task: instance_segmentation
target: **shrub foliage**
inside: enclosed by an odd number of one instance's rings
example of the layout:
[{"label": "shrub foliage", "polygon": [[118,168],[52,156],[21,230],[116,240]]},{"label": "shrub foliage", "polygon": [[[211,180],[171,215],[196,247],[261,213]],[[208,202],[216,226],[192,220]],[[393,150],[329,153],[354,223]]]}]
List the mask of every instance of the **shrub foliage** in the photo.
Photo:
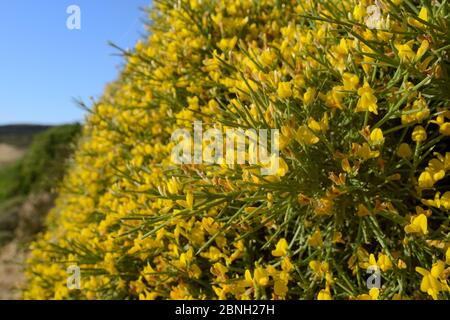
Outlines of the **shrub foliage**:
[{"label": "shrub foliage", "polygon": [[[259,1],[241,0],[156,0],[149,12],[149,35],[130,52],[123,52],[127,63],[119,79],[110,85],[87,119],[72,168],[65,179],[57,205],[48,218],[48,231],[35,242],[28,266],[29,283],[25,298],[90,299],[449,299],[450,250],[449,225],[450,193],[449,186],[450,152],[448,144],[450,133],[449,89],[450,9],[447,1],[380,0]],[[175,165],[171,160],[173,130],[191,127],[196,119],[209,128],[280,129],[281,165],[274,176],[261,176],[258,166],[198,164]],[[66,267],[77,264],[81,269],[81,290],[68,290]],[[380,271],[381,288],[368,286],[369,271]]]}]

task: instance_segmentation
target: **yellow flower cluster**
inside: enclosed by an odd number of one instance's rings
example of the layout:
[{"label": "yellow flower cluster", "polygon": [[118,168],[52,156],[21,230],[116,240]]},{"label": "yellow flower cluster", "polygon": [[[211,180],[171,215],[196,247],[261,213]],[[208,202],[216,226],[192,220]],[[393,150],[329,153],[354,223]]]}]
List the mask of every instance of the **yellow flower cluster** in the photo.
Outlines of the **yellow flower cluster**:
[{"label": "yellow flower cluster", "polygon": [[[450,127],[448,61],[449,53],[447,2],[424,6],[402,1],[306,0],[159,0],[150,11],[149,36],[125,54],[127,61],[120,78],[109,86],[88,117],[73,163],[60,191],[60,196],[47,221],[48,230],[35,241],[27,266],[28,284],[23,296],[32,299],[449,299],[449,213]],[[263,176],[258,165],[217,163],[174,164],[170,155],[175,144],[170,135],[178,129],[192,130],[194,121],[201,121],[206,129],[280,129],[280,151],[279,169],[273,175]],[[81,269],[80,290],[68,290],[66,269],[73,264]],[[368,267],[380,269],[381,288],[367,288]],[[368,7],[376,6],[381,15],[374,24]],[[205,149],[212,142],[203,141]]]}]

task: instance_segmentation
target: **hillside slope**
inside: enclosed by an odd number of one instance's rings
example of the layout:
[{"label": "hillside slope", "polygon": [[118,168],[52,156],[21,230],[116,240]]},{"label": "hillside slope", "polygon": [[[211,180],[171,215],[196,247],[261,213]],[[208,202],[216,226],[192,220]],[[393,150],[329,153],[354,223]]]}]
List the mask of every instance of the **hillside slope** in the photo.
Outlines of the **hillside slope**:
[{"label": "hillside slope", "polygon": [[[28,254],[28,244],[38,232],[42,231],[45,217],[53,205],[57,187],[61,180],[73,150],[76,139],[80,131],[80,124],[50,127],[42,131],[42,127],[27,126],[24,131],[22,126],[9,126],[7,130],[0,126],[0,138],[9,143],[0,151],[8,151],[2,157],[7,160],[3,166],[0,165],[0,280],[0,300],[7,299],[16,299],[21,297],[21,289],[24,280],[23,265]],[[20,137],[18,143],[9,139]],[[21,149],[12,145],[21,145],[24,149]],[[7,140],[3,134],[8,136]]]}]

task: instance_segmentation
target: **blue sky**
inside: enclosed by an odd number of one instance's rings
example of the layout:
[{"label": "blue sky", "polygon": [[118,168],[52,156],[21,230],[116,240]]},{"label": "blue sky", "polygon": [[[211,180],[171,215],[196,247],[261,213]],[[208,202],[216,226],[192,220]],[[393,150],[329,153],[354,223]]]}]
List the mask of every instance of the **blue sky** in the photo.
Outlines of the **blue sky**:
[{"label": "blue sky", "polygon": [[[0,0],[0,38],[2,42],[0,49],[0,124],[26,123],[57,124],[84,120],[84,112],[73,103],[73,98],[80,98],[90,104],[90,97],[99,98],[106,83],[116,79],[122,59],[113,55],[118,52],[107,44],[109,40],[124,48],[131,48],[145,31],[142,22],[146,14],[138,9],[151,4],[149,0]],[[65,26],[69,15],[65,12],[70,5],[78,5],[81,10],[81,30],[70,30]]]}]

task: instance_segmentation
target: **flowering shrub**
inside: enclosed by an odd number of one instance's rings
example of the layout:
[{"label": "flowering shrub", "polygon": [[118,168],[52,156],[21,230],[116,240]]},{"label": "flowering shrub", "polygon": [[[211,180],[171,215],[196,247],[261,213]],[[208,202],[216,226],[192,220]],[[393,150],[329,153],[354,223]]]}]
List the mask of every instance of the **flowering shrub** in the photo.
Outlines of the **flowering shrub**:
[{"label": "flowering shrub", "polygon": [[[74,163],[63,184],[57,205],[48,218],[48,230],[34,244],[27,271],[29,283],[24,296],[29,299],[449,299],[450,250],[449,219],[450,124],[449,93],[450,7],[446,1],[366,0],[275,1],[225,0],[157,0],[150,14],[149,37],[124,55],[128,61],[120,78],[109,86],[88,117]],[[280,129],[280,165],[275,175],[263,176],[255,165],[195,164],[176,165],[171,161],[172,133],[179,128],[192,128],[193,121],[201,121],[211,128]],[[67,266],[78,265],[81,269],[81,290],[67,289]],[[382,286],[370,286],[367,270],[378,270]]]}]

